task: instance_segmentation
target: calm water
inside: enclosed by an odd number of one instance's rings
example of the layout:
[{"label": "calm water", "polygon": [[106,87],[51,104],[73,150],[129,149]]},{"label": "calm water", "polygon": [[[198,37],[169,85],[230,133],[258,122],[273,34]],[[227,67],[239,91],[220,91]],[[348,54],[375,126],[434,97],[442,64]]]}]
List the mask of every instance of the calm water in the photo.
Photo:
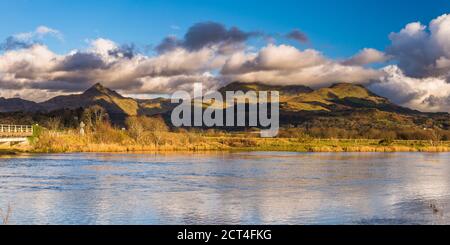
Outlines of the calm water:
[{"label": "calm water", "polygon": [[0,208],[5,209],[9,202],[13,208],[10,224],[450,224],[450,154],[408,153],[267,153],[256,152],[252,153],[186,154],[151,155],[103,154],[35,155],[16,158],[0,158]]}]

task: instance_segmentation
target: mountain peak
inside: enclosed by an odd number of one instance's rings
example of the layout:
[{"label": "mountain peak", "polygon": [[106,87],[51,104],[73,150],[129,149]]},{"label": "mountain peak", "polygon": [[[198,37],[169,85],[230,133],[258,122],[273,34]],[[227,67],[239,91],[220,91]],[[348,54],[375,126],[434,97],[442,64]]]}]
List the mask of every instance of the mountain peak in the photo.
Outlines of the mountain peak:
[{"label": "mountain peak", "polygon": [[121,95],[117,93],[117,92],[105,87],[100,83],[97,83],[95,84],[84,92],[83,94],[86,95],[94,96],[105,95],[117,97],[122,97]]},{"label": "mountain peak", "polygon": [[101,83],[97,83],[93,85],[92,88],[100,89],[104,89],[105,88]]},{"label": "mountain peak", "polygon": [[95,84],[85,91],[85,92],[94,91],[99,92],[103,92],[107,90],[109,90],[100,83],[97,83]]}]

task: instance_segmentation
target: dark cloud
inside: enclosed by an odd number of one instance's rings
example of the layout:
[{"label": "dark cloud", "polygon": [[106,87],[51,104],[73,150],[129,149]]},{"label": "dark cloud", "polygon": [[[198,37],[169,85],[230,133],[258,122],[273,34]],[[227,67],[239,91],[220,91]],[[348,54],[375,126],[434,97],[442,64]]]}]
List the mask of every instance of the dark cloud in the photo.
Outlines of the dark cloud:
[{"label": "dark cloud", "polygon": [[183,40],[179,40],[175,37],[171,36],[167,37],[155,48],[157,52],[161,53],[172,50],[177,47],[183,47],[191,51],[199,50],[201,48],[216,44],[220,44],[228,46],[235,44],[240,44],[253,37],[264,36],[264,34],[260,32],[245,32],[236,27],[226,28],[223,24],[215,22],[202,22],[192,25],[185,35]]},{"label": "dark cloud", "polygon": [[158,45],[155,48],[155,49],[158,53],[162,53],[173,50],[174,49],[182,45],[182,42],[178,40],[175,36],[169,36],[165,38],[164,38],[162,42]]},{"label": "dark cloud", "polygon": [[179,39],[174,36],[169,36],[162,40],[163,41],[154,48],[159,53],[170,51],[178,47],[182,47],[190,51],[195,51],[207,46],[218,45],[221,52],[226,53],[235,50],[239,50],[246,41],[251,38],[259,37],[264,39],[268,42],[274,42],[275,37],[282,37],[294,40],[301,43],[307,43],[309,40],[306,34],[297,29],[293,30],[285,35],[277,34],[272,35],[258,31],[253,31],[247,32],[242,30],[237,27],[233,27],[227,28],[224,24],[208,21],[210,22],[203,22],[197,23],[190,27],[182,39]]},{"label": "dark cloud", "polygon": [[134,44],[125,44],[113,50],[111,50],[107,53],[110,55],[117,58],[123,58],[132,59],[135,55],[137,51],[136,52],[136,48]]},{"label": "dark cloud", "polygon": [[427,104],[432,107],[439,106],[444,105],[442,104],[450,105],[450,96],[446,97],[439,97],[432,95],[431,95],[425,99],[422,103]]},{"label": "dark cloud", "polygon": [[72,79],[70,80],[59,80],[43,81],[36,83],[32,83],[27,86],[27,88],[36,89],[40,89],[53,91],[72,92],[76,92],[83,91],[85,88],[90,86],[92,82],[84,81],[79,81]]},{"label": "dark cloud", "polygon": [[14,71],[14,78],[19,79],[31,79],[35,77],[38,69],[36,69],[30,61],[25,60],[21,60],[10,64],[9,71]]},{"label": "dark cloud", "polygon": [[388,98],[393,102],[397,104],[402,105],[407,103],[423,95],[421,92],[415,91],[402,91],[402,89],[403,88],[395,86],[399,84],[395,84],[392,83],[388,84],[384,84],[380,83],[377,81],[371,83],[368,87],[374,93],[384,97]]},{"label": "dark cloud", "polygon": [[188,32],[185,35],[183,45],[190,50],[197,50],[209,45],[220,43],[238,43],[243,42],[252,37],[260,35],[260,32],[245,32],[241,30],[236,27],[232,27],[228,29],[222,24],[214,22],[201,22],[203,23],[198,23],[189,28]]},{"label": "dark cloud", "polygon": [[309,40],[308,36],[304,33],[297,29],[295,29],[285,35],[286,38],[291,39],[297,41],[301,43],[305,43],[309,41]]},{"label": "dark cloud", "polygon": [[419,34],[415,37],[412,35],[401,33],[394,33],[390,35],[392,43],[386,50],[387,53],[392,56],[398,61],[398,65],[403,71],[407,75],[412,77],[421,78],[431,76],[433,75],[433,64],[435,63],[436,57],[431,50],[435,48],[428,45],[430,44],[428,35],[423,35]]},{"label": "dark cloud", "polygon": [[34,44],[32,43],[31,43],[19,40],[16,38],[12,36],[9,36],[4,42],[0,44],[0,50],[4,50],[6,51],[10,50],[23,49],[31,47]]},{"label": "dark cloud", "polygon": [[23,84],[19,83],[12,83],[8,81],[4,81],[0,79],[0,88],[3,90],[19,90],[23,88],[24,86]]},{"label": "dark cloud", "polygon": [[94,53],[88,53],[78,52],[76,53],[68,56],[64,58],[64,59],[59,65],[57,69],[57,70],[66,71],[72,71],[87,70],[98,69],[106,67],[106,65],[101,57]]}]

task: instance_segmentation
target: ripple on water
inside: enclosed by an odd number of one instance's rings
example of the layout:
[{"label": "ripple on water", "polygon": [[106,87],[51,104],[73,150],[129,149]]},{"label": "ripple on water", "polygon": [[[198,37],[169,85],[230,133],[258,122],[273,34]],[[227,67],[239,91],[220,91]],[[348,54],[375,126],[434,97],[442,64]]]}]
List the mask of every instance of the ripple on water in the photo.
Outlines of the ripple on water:
[{"label": "ripple on water", "polygon": [[189,154],[78,154],[34,155],[0,159],[0,208],[12,204],[15,210],[11,221],[16,224],[402,224],[450,224],[450,165],[450,154],[410,153],[324,153],[241,152],[237,153]]}]

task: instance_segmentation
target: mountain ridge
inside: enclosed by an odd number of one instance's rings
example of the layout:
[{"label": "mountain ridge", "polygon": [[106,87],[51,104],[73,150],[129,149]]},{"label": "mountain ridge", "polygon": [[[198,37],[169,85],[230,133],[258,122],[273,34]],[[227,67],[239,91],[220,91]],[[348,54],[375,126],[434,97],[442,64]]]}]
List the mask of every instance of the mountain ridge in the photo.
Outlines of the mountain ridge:
[{"label": "mountain ridge", "polygon": [[[386,98],[373,93],[362,85],[347,83],[336,83],[328,87],[320,88],[315,90],[303,85],[270,85],[257,82],[247,83],[237,81],[228,84],[218,90],[221,94],[227,91],[280,91],[281,105],[291,104],[285,108],[299,111],[304,110],[322,110],[326,111],[333,110],[341,110],[350,107],[363,107],[376,108],[407,113],[418,113],[431,114],[428,112],[424,112],[400,106],[391,102]],[[168,99],[159,98],[155,99],[136,99],[122,96],[121,94],[104,86],[100,83],[96,83],[82,93],[78,94],[62,95],[51,98],[49,100],[39,103],[19,98],[6,98],[0,97],[0,112],[35,112],[40,111],[49,112],[62,109],[71,109],[88,107],[96,104],[107,107],[107,111],[114,113],[122,113],[132,116],[137,115],[149,107],[155,107],[154,103],[166,103]],[[438,114],[449,114],[446,112],[438,112]]]},{"label": "mountain ridge", "polygon": [[[280,125],[310,128],[321,124],[327,127],[338,127],[362,130],[374,128],[394,127],[401,128],[421,128],[437,127],[445,129],[450,128],[450,116],[447,112],[439,113],[422,112],[397,105],[391,102],[386,98],[377,95],[361,85],[346,83],[336,83],[331,86],[314,90],[308,87],[299,85],[282,86],[253,83],[233,82],[218,90],[223,93],[227,91],[271,91],[276,90],[280,91]],[[6,99],[0,98],[0,112],[45,113],[61,110],[75,110],[96,105],[103,107],[108,113],[113,122],[123,122],[126,117],[142,115],[149,116],[160,115],[170,119],[170,114],[175,105],[171,103],[170,99],[161,98],[144,100],[125,97],[113,90],[107,88],[100,84],[96,84],[80,94],[65,95],[57,96],[41,103],[23,100],[19,98]]]},{"label": "mountain ridge", "polygon": [[43,107],[48,112],[60,109],[75,109],[80,107],[84,108],[95,105],[99,105],[105,108],[109,113],[116,114],[125,114],[129,116],[133,116],[137,115],[138,107],[136,99],[128,98],[124,97],[115,91],[105,87],[99,83],[97,83],[88,89],[84,92],[80,94],[65,95],[57,96],[41,103],[38,104]]},{"label": "mountain ridge", "polygon": [[0,97],[0,113],[3,112],[25,111],[31,112],[35,112],[44,109],[40,107],[39,103],[34,102],[32,101],[26,100],[19,98],[8,98]]}]

